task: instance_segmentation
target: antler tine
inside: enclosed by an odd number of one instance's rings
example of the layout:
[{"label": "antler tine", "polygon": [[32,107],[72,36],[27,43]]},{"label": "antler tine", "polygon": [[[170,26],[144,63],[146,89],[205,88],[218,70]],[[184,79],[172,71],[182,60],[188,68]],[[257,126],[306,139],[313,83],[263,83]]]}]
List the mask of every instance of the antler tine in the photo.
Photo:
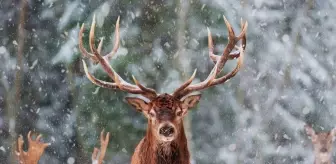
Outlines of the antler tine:
[{"label": "antler tine", "polygon": [[97,164],[98,163],[97,159],[99,151],[99,149],[95,147],[92,154],[91,159],[92,157],[92,164]]},{"label": "antler tine", "polygon": [[133,80],[138,87],[143,91],[145,92],[144,94],[148,95],[145,97],[147,97],[151,99],[155,98],[157,93],[156,92],[154,89],[150,88],[148,88],[144,86],[138,82],[134,75],[132,75]]},{"label": "antler tine", "polygon": [[93,18],[91,25],[89,37],[89,44],[91,52],[93,52],[97,57],[98,53],[97,50],[95,46],[94,40],[95,36],[95,25],[96,23],[95,19],[95,15],[94,13]]},{"label": "antler tine", "polygon": [[208,37],[208,46],[209,56],[215,64],[217,61],[217,59],[218,61],[220,57],[215,55],[213,52],[214,51],[214,47],[211,33],[210,29],[207,27]]},{"label": "antler tine", "polygon": [[119,15],[116,23],[115,33],[114,42],[114,46],[112,50],[109,54],[106,55],[107,60],[108,59],[112,58],[117,51],[119,47],[120,34],[119,31],[120,21],[120,17]]},{"label": "antler tine", "polygon": [[79,36],[79,48],[84,57],[94,57],[94,55],[90,53],[84,48],[82,39],[84,30],[84,23],[83,23],[80,29]]},{"label": "antler tine", "polygon": [[245,36],[246,38],[246,33],[248,25],[247,21],[246,20],[244,24],[241,18],[241,26],[242,30],[240,34],[236,37],[236,40],[239,40],[244,38]]},{"label": "antler tine", "polygon": [[20,154],[27,153],[23,151],[23,146],[24,140],[23,142],[23,137],[24,136],[20,135],[17,141],[17,150],[15,150],[17,157],[20,158]]},{"label": "antler tine", "polygon": [[103,159],[104,159],[108,144],[109,140],[110,134],[108,131],[105,137],[104,136],[104,129],[101,133],[100,139],[101,145],[99,160],[99,162],[101,162],[102,164]]},{"label": "antler tine", "polygon": [[[83,61],[83,65],[85,73],[87,77],[91,82],[100,87],[112,89],[120,89],[120,86],[119,88],[120,82],[121,81],[115,83],[103,81],[96,78],[88,72],[88,69],[86,64],[84,60]],[[152,98],[155,96],[151,96],[154,94],[154,91],[156,95],[156,93],[153,89],[151,93],[153,94],[148,94],[148,95],[142,90],[141,90],[127,86],[123,86],[123,90],[127,90],[129,93],[136,94],[140,94],[147,95],[144,97]],[[143,87],[142,84],[141,86]],[[119,82],[119,85],[118,84]]]},{"label": "antler tine", "polygon": [[99,41],[98,49],[97,50],[100,55],[101,52],[104,38],[101,38],[100,43]]},{"label": "antler tine", "polygon": [[100,134],[100,149],[96,148],[94,148],[94,150],[92,154],[92,163],[95,164],[102,164],[105,156],[109,140],[110,135],[109,131],[104,137],[104,129],[103,129]]},{"label": "antler tine", "polygon": [[242,44],[244,51],[246,47],[246,33],[248,24],[246,20],[244,24],[242,18],[241,19],[241,26],[243,30],[241,31],[244,31],[244,35],[242,37]]},{"label": "antler tine", "polygon": [[31,133],[31,131],[29,131],[27,135],[28,142],[32,142]]},{"label": "antler tine", "polygon": [[181,91],[183,90],[190,85],[195,77],[197,70],[196,68],[194,71],[194,72],[190,78],[185,82],[177,89],[176,89],[172,95],[175,96]]},{"label": "antler tine", "polygon": [[[240,34],[236,37],[232,27],[226,18],[223,15],[224,21],[228,29],[228,43],[225,48],[223,52],[222,56],[217,56],[213,54],[213,44],[210,30],[208,28],[208,37],[209,57],[214,61],[215,65],[211,72],[207,78],[207,79],[199,83],[191,85],[186,86],[181,90],[179,87],[174,93],[174,94],[177,98],[181,98],[186,95],[194,91],[198,91],[224,82],[236,75],[239,70],[240,69],[243,62],[244,52],[246,45],[246,39],[247,23],[246,21],[243,25],[242,20],[241,23],[242,29]],[[227,60],[233,59],[235,57],[239,57],[238,60],[237,64],[234,70],[233,70],[227,74],[219,78],[215,78],[222,70]],[[236,48],[240,51],[237,53],[231,53],[231,51],[235,48]],[[239,40],[242,40],[242,43],[240,47],[236,46],[236,45]]]},{"label": "antler tine", "polygon": [[222,59],[225,54],[229,54],[233,49],[235,44],[236,44],[236,37],[233,29],[231,25],[228,21],[224,15],[223,17],[224,21],[227,27],[229,36],[228,37],[228,43],[224,50],[222,57]]},{"label": "antler tine", "polygon": [[93,20],[91,26],[89,38],[89,42],[91,53],[87,52],[82,43],[82,37],[84,29],[84,25],[83,24],[79,34],[79,47],[81,51],[84,56],[89,56],[91,60],[95,63],[100,63],[103,69],[114,82],[108,82],[100,80],[96,78],[88,72],[87,66],[84,60],[83,61],[84,70],[86,75],[91,82],[101,87],[114,89],[118,89],[134,94],[140,94],[150,99],[154,99],[157,95],[155,90],[145,87],[139,83],[135,85],[131,84],[127,82],[119,76],[117,72],[112,68],[108,61],[117,51],[119,47],[120,34],[119,36],[120,17],[117,19],[115,31],[114,46],[111,52],[104,56],[100,55],[101,51],[103,42],[103,38],[101,39],[97,49],[94,42],[95,34],[95,16],[93,16]]}]

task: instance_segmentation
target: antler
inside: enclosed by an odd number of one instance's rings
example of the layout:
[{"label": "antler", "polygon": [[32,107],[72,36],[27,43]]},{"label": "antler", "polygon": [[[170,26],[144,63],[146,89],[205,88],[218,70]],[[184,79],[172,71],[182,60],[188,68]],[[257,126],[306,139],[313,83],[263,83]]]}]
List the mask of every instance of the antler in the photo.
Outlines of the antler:
[{"label": "antler", "polygon": [[[100,135],[100,146],[101,144],[100,151],[98,148],[94,148],[94,150],[92,154],[92,164],[102,164],[103,160],[105,156],[106,150],[108,145],[110,133],[108,132],[105,137],[104,139],[104,131],[103,129]],[[99,156],[98,154],[99,152]]]},{"label": "antler", "polygon": [[27,152],[23,151],[23,143],[24,143],[22,135],[18,138],[17,146],[18,146],[16,151],[15,152],[18,159],[21,164],[37,164],[38,162],[38,161],[44,152],[45,148],[51,144],[47,143],[44,143],[40,142],[41,136],[42,138],[41,134],[37,136],[36,140],[32,140],[31,135],[31,131],[29,131],[28,136],[28,146],[29,144],[28,150]]},{"label": "antler", "polygon": [[[246,33],[248,24],[247,22],[243,23],[241,19],[241,24],[242,32],[236,37],[232,27],[224,15],[223,17],[228,30],[229,35],[228,39],[228,43],[224,50],[223,54],[220,56],[214,55],[213,52],[214,47],[210,30],[208,29],[208,38],[209,56],[215,65],[211,72],[205,80],[199,83],[190,85],[195,77],[196,69],[192,76],[184,83],[180,87],[174,91],[173,96],[179,99],[192,92],[202,90],[218,84],[224,83],[225,82],[236,75],[240,68],[243,62],[244,52],[246,45]],[[216,78],[222,70],[226,61],[239,57],[236,67],[230,72],[222,77]],[[236,45],[239,40],[242,40],[242,43],[240,47],[236,46]],[[238,52],[231,52],[234,48],[238,49]]]},{"label": "antler", "polygon": [[122,79],[114,70],[109,64],[109,59],[111,59],[117,51],[119,47],[119,25],[120,17],[117,19],[115,31],[114,46],[111,52],[104,56],[100,55],[102,47],[103,39],[99,42],[98,49],[95,46],[94,39],[95,21],[95,17],[94,15],[90,31],[89,42],[91,53],[88,52],[83,46],[82,38],[84,29],[84,24],[82,24],[79,34],[79,48],[84,57],[89,57],[95,64],[100,63],[100,64],[108,75],[115,82],[108,82],[100,80],[91,75],[88,71],[87,65],[83,59],[84,68],[86,75],[91,82],[101,87],[114,89],[118,89],[134,94],[139,94],[151,100],[155,98],[157,95],[156,91],[150,88],[145,87],[136,80],[134,76],[132,76],[135,83],[135,85],[129,83]]}]

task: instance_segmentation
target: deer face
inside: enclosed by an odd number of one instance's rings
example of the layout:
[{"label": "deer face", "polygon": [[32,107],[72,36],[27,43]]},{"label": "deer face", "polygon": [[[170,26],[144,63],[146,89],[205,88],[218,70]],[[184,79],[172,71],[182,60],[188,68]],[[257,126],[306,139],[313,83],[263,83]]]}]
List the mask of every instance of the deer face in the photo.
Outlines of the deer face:
[{"label": "deer face", "polygon": [[314,150],[315,155],[320,161],[325,162],[329,161],[331,157],[332,153],[333,142],[335,139],[336,132],[336,128],[332,129],[331,131],[325,132],[316,133],[310,126],[306,125],[305,128],[307,135],[311,137],[311,140],[313,144]]},{"label": "deer face", "polygon": [[181,130],[184,116],[186,116],[187,112],[199,102],[201,95],[191,95],[179,100],[168,94],[162,94],[148,103],[140,98],[129,98],[131,97],[126,98],[127,102],[131,105],[136,109],[144,114],[149,121],[149,127],[155,137],[160,141],[165,142],[169,142],[174,140],[179,134],[177,133]]}]

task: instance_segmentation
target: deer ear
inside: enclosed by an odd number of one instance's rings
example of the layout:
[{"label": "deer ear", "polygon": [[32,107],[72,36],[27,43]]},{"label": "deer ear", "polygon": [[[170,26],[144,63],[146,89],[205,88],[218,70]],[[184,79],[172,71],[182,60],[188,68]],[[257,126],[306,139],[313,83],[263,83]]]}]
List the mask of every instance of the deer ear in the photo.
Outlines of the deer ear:
[{"label": "deer ear", "polygon": [[333,141],[336,139],[336,128],[333,128],[330,133],[331,133]]},{"label": "deer ear", "polygon": [[142,99],[134,97],[127,97],[125,98],[128,103],[129,104],[134,107],[137,111],[141,112],[145,110],[146,112],[148,109],[148,103],[146,102]]},{"label": "deer ear", "polygon": [[315,142],[317,138],[316,139],[316,135],[314,129],[309,125],[305,125],[304,127],[307,135],[311,137],[312,142]]},{"label": "deer ear", "polygon": [[310,136],[314,136],[315,134],[315,132],[313,128],[309,125],[305,125],[304,127],[307,135]]},{"label": "deer ear", "polygon": [[201,96],[201,94],[196,94],[198,95],[190,95],[186,97],[183,99],[182,100],[183,106],[189,109],[192,108],[197,105],[200,100]]}]

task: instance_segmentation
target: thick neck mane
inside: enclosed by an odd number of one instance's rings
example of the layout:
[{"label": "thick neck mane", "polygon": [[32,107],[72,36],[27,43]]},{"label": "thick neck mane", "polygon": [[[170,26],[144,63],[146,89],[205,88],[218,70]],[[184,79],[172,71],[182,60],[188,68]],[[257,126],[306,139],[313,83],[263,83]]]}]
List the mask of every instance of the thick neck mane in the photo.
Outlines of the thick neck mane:
[{"label": "thick neck mane", "polygon": [[315,159],[314,164],[332,164],[331,159],[325,162],[323,162],[319,159],[315,157]]},{"label": "thick neck mane", "polygon": [[331,161],[323,162],[319,161],[315,159],[314,164],[332,164]]},{"label": "thick neck mane", "polygon": [[151,130],[148,126],[146,135],[143,139],[139,146],[141,152],[139,154],[140,163],[143,164],[190,164],[189,153],[187,144],[187,140],[185,134],[183,124],[182,124],[179,133],[178,131],[179,136],[173,141],[172,142],[164,143],[157,141]]},{"label": "thick neck mane", "polygon": [[318,150],[314,150],[315,156],[314,164],[332,164],[332,152],[328,152],[328,155],[326,155],[330,158],[328,160],[324,159],[326,158],[324,157],[319,156],[319,152],[320,154],[319,150],[317,151]]}]

